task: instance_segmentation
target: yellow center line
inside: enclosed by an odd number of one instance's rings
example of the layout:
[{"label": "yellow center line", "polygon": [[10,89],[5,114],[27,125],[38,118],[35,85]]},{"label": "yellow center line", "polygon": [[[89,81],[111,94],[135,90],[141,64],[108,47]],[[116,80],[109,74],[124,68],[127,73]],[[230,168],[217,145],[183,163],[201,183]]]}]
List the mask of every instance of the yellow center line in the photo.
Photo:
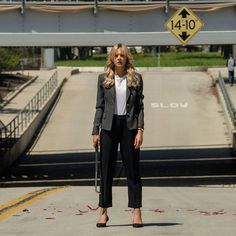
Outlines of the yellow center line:
[{"label": "yellow center line", "polygon": [[0,221],[2,221],[11,216],[15,213],[32,204],[38,201],[44,197],[57,192],[61,190],[63,190],[73,186],[64,186],[60,187],[56,187],[44,189],[39,190],[28,193],[18,198],[8,202],[2,205],[0,205]]}]

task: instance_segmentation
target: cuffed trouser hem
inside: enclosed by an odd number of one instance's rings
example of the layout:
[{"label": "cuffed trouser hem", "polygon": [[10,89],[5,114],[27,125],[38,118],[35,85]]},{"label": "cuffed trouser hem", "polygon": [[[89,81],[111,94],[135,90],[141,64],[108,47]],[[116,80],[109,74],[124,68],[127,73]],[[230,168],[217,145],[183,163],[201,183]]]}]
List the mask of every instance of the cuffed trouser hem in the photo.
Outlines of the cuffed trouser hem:
[{"label": "cuffed trouser hem", "polygon": [[105,205],[101,204],[97,205],[102,208],[108,208],[112,207],[112,204]]},{"label": "cuffed trouser hem", "polygon": [[141,205],[128,205],[129,208],[141,208],[143,206]]}]

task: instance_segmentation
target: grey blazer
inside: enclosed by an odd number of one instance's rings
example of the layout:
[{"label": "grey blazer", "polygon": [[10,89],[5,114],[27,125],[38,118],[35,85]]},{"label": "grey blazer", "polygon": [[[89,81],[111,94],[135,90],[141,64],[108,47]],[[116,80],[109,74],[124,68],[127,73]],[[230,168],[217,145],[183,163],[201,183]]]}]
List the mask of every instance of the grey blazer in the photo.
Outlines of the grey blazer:
[{"label": "grey blazer", "polygon": [[[97,91],[96,110],[94,119],[93,126],[92,134],[99,134],[100,128],[105,130],[110,131],[112,127],[114,111],[115,111],[116,99],[115,88],[114,84],[111,88],[105,88],[103,84],[105,77],[105,73],[98,76]],[[126,108],[127,112],[126,117],[127,126],[129,130],[140,128],[144,128],[144,108],[143,101],[144,97],[143,92],[143,82],[142,78],[140,74],[136,73],[136,76],[139,81],[139,86],[135,87],[137,88],[127,86],[126,104]]]}]

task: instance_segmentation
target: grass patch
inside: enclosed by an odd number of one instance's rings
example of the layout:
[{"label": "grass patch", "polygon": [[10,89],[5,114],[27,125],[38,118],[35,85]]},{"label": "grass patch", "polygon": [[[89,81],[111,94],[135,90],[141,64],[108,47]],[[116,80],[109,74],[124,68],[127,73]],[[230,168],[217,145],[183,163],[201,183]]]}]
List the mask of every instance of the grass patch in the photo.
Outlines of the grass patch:
[{"label": "grass patch", "polygon": [[[158,57],[153,56],[151,53],[147,53],[143,54],[142,53],[134,54],[134,63],[136,67],[156,67],[159,65],[163,67],[191,66],[205,66],[209,67],[220,66],[225,66],[226,60],[222,57],[220,53],[212,52],[207,53],[199,52],[163,52],[160,56],[160,61],[158,61]],[[56,66],[63,66],[82,67],[87,66],[85,67],[95,66],[104,67],[106,62],[107,54],[94,54],[91,58],[84,60],[74,60],[56,61]]]}]

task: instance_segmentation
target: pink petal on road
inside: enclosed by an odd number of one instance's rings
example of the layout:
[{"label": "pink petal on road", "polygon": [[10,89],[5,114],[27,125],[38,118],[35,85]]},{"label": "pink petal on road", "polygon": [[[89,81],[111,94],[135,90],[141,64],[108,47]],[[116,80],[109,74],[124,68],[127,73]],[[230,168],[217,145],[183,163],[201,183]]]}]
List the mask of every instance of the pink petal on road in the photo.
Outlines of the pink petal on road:
[{"label": "pink petal on road", "polygon": [[166,212],[162,209],[156,209],[152,211],[159,213],[163,213]]},{"label": "pink petal on road", "polygon": [[95,211],[99,208],[99,206],[95,208],[90,207],[92,206],[87,205],[87,207],[90,209],[88,210]]},{"label": "pink petal on road", "polygon": [[211,216],[211,213],[207,211],[199,211],[202,215],[207,216]]},{"label": "pink petal on road", "polygon": [[83,214],[84,213],[88,213],[88,211],[77,210],[79,211],[79,212]]}]

